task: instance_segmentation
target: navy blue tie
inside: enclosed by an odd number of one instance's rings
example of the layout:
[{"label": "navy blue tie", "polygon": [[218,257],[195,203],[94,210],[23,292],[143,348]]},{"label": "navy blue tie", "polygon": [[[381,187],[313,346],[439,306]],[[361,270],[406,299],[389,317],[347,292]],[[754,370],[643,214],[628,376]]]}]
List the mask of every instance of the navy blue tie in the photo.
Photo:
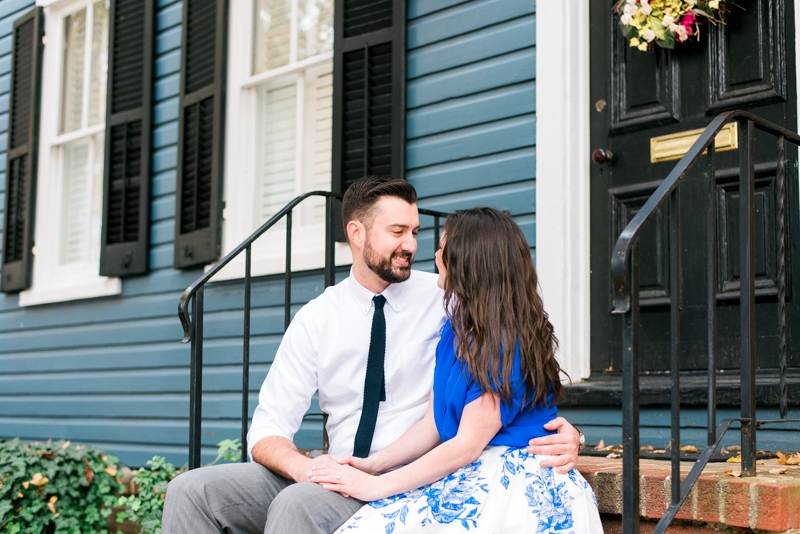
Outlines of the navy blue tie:
[{"label": "navy blue tie", "polygon": [[365,381],[362,412],[354,443],[354,456],[364,458],[368,456],[371,448],[380,402],[385,400],[385,388],[384,363],[386,340],[386,326],[383,308],[386,300],[382,295],[378,295],[373,298],[375,309],[373,317]]}]

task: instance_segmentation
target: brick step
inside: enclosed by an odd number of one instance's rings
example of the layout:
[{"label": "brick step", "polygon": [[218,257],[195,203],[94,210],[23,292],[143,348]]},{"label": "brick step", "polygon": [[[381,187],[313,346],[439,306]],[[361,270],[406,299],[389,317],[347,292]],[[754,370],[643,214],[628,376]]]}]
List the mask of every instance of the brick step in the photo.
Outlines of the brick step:
[{"label": "brick step", "polygon": [[[734,463],[714,463],[707,465],[675,519],[692,521],[693,525],[674,525],[682,527],[698,526],[715,530],[725,527],[749,528],[772,532],[784,532],[800,528],[800,466],[779,465],[777,459],[758,460],[757,477],[745,478],[734,477],[724,471],[739,472],[741,465]],[[581,456],[577,468],[594,489],[601,514],[608,514],[608,532],[619,532],[617,520],[622,512],[622,460]],[[667,509],[671,493],[671,465],[669,461],[641,460],[640,465],[640,516],[646,520],[659,519]],[[681,462],[682,480],[694,464],[690,462]],[[787,469],[786,474],[769,474],[772,469]],[[674,530],[690,534],[701,531]],[[645,520],[643,528],[651,523]],[[646,534],[653,529],[641,531]]]}]

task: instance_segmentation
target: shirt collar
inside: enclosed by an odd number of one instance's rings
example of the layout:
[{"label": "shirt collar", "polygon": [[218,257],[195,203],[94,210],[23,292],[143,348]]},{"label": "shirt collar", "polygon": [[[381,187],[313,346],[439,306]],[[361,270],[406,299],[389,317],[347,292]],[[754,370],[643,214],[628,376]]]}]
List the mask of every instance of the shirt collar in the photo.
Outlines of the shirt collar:
[{"label": "shirt collar", "polygon": [[[350,292],[356,301],[359,308],[366,314],[372,309],[373,305],[372,298],[377,295],[361,285],[354,276],[351,267],[349,286]],[[392,283],[381,293],[386,299],[386,303],[396,312],[400,312],[402,305],[402,298],[406,288],[402,282],[400,283]]]}]

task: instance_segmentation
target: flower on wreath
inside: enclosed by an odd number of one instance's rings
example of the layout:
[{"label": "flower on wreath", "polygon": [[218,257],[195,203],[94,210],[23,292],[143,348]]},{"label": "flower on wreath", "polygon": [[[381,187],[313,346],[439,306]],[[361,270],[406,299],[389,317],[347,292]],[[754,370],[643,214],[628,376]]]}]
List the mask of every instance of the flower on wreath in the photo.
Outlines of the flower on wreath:
[{"label": "flower on wreath", "polygon": [[618,0],[613,9],[619,14],[624,36],[628,39],[630,46],[646,51],[652,43],[663,48],[673,49],[677,43],[684,43],[692,37],[699,37],[700,33],[699,27],[704,18],[716,23],[725,11],[724,0]]}]

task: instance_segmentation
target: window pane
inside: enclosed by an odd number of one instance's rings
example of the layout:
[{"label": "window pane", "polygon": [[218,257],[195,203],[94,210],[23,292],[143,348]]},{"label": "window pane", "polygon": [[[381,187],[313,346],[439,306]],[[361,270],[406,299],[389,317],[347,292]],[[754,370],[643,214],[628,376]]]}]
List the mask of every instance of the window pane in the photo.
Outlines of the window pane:
[{"label": "window pane", "polygon": [[295,195],[297,110],[296,106],[297,88],[294,75],[291,80],[280,85],[261,86],[258,91],[258,110],[257,163],[256,170],[257,190],[255,211],[255,225],[259,226],[291,200]]},{"label": "window pane", "polygon": [[77,263],[88,260],[88,220],[90,209],[90,195],[91,179],[88,168],[90,143],[88,139],[81,139],[67,144],[63,147],[63,176],[61,236],[61,245],[60,264]]},{"label": "window pane", "polygon": [[[318,190],[330,190],[331,183],[332,139],[332,63],[327,63],[322,66],[306,72],[305,77],[304,131],[303,178],[303,193]],[[324,222],[325,208],[324,198],[316,197],[305,202],[306,206],[302,212],[302,219],[305,224]]]},{"label": "window pane", "polygon": [[262,72],[270,69],[289,64],[290,60],[291,20],[291,0],[256,0],[256,9],[254,45],[254,73]]},{"label": "window pane", "polygon": [[89,95],[89,126],[105,122],[108,56],[108,9],[104,0],[95,3],[93,7],[92,50]]},{"label": "window pane", "polygon": [[333,40],[333,0],[299,0],[298,27],[298,60],[299,60],[332,50]]},{"label": "window pane", "polygon": [[102,216],[103,134],[99,134],[89,138],[84,138],[65,144],[62,148],[63,161],[62,174],[63,183],[62,190],[61,232],[59,264],[64,265],[99,260]]},{"label": "window pane", "polygon": [[62,97],[61,133],[67,133],[81,128],[84,73],[84,65],[86,26],[86,8],[64,18],[64,49]]}]

